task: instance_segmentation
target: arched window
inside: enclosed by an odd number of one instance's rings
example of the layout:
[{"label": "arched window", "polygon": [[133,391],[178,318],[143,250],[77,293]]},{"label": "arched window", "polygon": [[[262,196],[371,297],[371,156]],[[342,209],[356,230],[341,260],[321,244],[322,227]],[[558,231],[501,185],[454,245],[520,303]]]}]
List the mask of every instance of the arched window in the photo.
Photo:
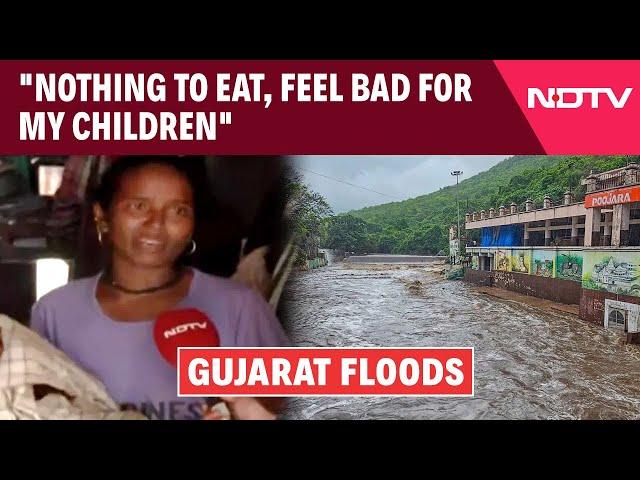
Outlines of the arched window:
[{"label": "arched window", "polygon": [[619,310],[612,310],[609,315],[608,321],[609,325],[609,327],[620,327],[624,328],[625,322],[625,317],[624,313]]}]

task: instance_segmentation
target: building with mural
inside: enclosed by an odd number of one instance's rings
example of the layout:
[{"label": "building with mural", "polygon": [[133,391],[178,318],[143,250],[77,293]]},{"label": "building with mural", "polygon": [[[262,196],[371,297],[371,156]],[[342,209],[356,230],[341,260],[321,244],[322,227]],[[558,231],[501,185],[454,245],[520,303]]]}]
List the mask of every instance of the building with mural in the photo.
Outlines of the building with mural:
[{"label": "building with mural", "polygon": [[[465,248],[472,256],[472,267],[467,269],[464,279],[476,283],[495,286],[563,303],[579,305],[580,316],[586,320],[606,326],[620,325],[619,317],[632,318],[640,303],[640,166],[635,163],[622,168],[588,176],[582,180],[586,192],[584,198],[576,200],[571,192],[566,192],[558,205],[548,195],[537,209],[531,199],[520,206],[515,203],[486,211],[466,213],[465,230],[480,230],[480,245]],[[629,324],[625,319],[623,327],[629,341],[640,340],[640,335],[629,330]],[[609,309],[615,320],[606,319],[607,306],[615,303],[616,307]]]},{"label": "building with mural", "polygon": [[640,288],[638,281],[638,275],[636,271],[637,266],[626,262],[616,263],[613,257],[610,257],[609,260],[595,265],[590,278],[596,283],[602,285],[607,285],[616,286],[627,289]]}]

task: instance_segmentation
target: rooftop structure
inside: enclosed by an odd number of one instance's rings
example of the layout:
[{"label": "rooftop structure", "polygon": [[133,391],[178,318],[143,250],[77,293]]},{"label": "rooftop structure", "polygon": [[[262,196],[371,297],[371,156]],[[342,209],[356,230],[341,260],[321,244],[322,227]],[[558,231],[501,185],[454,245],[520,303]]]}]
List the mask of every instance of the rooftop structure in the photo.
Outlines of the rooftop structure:
[{"label": "rooftop structure", "polygon": [[572,192],[565,192],[562,199],[555,203],[551,196],[545,196],[541,205],[537,205],[529,198],[521,206],[512,201],[508,207],[504,205],[484,211],[467,213],[465,217],[465,228],[469,230],[482,229],[480,247],[501,246],[608,246],[615,247],[640,245],[640,165],[633,163],[625,167],[597,174],[592,173],[582,180],[586,193],[583,199],[576,201]]}]

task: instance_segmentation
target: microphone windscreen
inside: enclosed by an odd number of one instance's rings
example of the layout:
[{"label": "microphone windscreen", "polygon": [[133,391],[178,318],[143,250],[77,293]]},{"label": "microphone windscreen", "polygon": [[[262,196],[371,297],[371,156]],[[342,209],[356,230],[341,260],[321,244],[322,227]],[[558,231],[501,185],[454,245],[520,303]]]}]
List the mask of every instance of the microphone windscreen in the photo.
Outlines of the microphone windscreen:
[{"label": "microphone windscreen", "polygon": [[154,327],[154,341],[162,357],[174,367],[177,367],[177,347],[216,347],[220,345],[219,333],[207,315],[196,309],[182,309],[164,312],[157,317]]}]

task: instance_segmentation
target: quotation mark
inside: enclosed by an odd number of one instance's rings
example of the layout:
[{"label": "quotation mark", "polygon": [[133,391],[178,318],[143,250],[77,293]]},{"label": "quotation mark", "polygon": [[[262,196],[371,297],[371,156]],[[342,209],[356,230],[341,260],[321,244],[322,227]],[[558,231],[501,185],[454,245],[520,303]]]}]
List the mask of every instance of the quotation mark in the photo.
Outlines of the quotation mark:
[{"label": "quotation mark", "polygon": [[23,86],[31,86],[32,84],[32,74],[30,73],[21,73],[20,76],[20,85]]},{"label": "quotation mark", "polygon": [[231,112],[220,112],[220,124],[223,125],[227,125],[231,124]]}]

